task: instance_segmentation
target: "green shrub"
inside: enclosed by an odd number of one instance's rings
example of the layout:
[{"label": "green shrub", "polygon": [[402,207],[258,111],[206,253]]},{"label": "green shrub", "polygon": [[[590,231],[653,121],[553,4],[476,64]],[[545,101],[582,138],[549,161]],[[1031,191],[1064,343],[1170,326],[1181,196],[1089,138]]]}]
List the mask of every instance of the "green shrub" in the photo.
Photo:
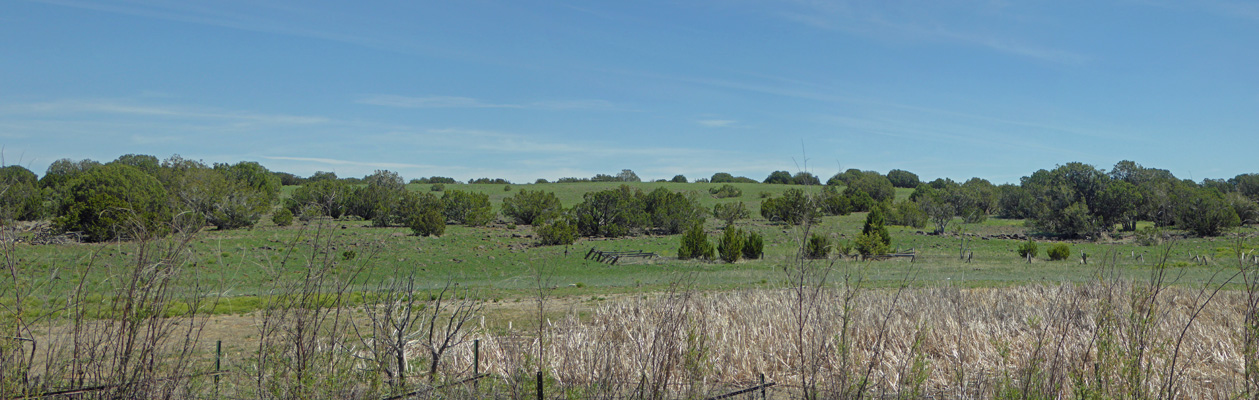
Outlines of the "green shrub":
[{"label": "green shrub", "polygon": [[317,205],[325,214],[334,219],[339,218],[345,213],[348,207],[347,203],[352,195],[353,191],[344,181],[333,179],[311,179],[306,183],[294,190],[289,199],[285,201],[285,206],[296,216],[303,217],[303,210],[309,205]]},{"label": "green shrub", "polygon": [[812,198],[805,194],[803,190],[793,188],[784,192],[782,197],[767,199],[761,203],[761,215],[770,221],[781,221],[795,225],[799,225],[809,222],[817,222],[821,215]]},{"label": "green shrub", "polygon": [[633,189],[626,185],[622,185],[618,188],[585,193],[583,197],[584,201],[574,207],[571,211],[580,235],[588,237],[617,237],[627,235],[646,224],[649,219],[645,211],[643,196],[639,190]]},{"label": "green shrub", "polygon": [[723,229],[723,234],[718,241],[717,250],[722,260],[729,263],[733,263],[738,261],[742,257],[746,239],[746,234],[742,229],[738,229],[728,225]]},{"label": "green shrub", "polygon": [[862,234],[868,234],[879,238],[885,247],[890,247],[891,243],[891,239],[885,225],[884,213],[882,207],[874,207],[867,216],[863,227]]},{"label": "green shrub", "polygon": [[432,184],[430,187],[430,191],[439,192],[444,191],[444,187],[445,185],[441,183],[435,183],[437,184]]},{"label": "green shrub", "polygon": [[686,193],[674,192],[664,188],[658,188],[642,198],[643,209],[651,227],[664,234],[675,234],[680,233],[691,224],[704,222],[708,213],[706,209],[700,206],[697,196],[694,192]]},{"label": "green shrub", "polygon": [[708,240],[702,225],[697,223],[692,225],[682,236],[680,246],[678,252],[678,258],[682,260],[697,258],[709,260],[714,259],[715,251],[712,245]]},{"label": "green shrub", "polygon": [[718,198],[741,197],[742,195],[742,190],[732,185],[726,184],[719,187],[710,188],[709,191],[714,197]]},{"label": "green shrub", "polygon": [[731,225],[736,221],[740,219],[745,219],[750,217],[750,213],[746,206],[742,201],[737,203],[727,203],[714,205],[713,213],[714,217],[725,222],[727,226]]},{"label": "green shrub", "polygon": [[569,222],[566,218],[557,218],[540,225],[534,228],[542,245],[569,245],[575,242],[577,235],[577,227]]},{"label": "green shrub", "polygon": [[882,237],[877,234],[864,233],[855,238],[855,250],[860,254],[864,256],[883,255],[888,254],[890,250],[889,245],[884,241]]},{"label": "green shrub", "polygon": [[512,189],[513,188],[509,185],[505,185],[503,190],[506,191],[511,191]]},{"label": "green shrub", "polygon": [[446,219],[444,214],[441,200],[431,193],[420,193],[407,191],[401,198],[391,218],[402,222],[418,236],[441,236],[444,232],[446,225]]},{"label": "green shrub", "polygon": [[905,200],[896,203],[890,208],[886,219],[888,224],[918,228],[924,228],[929,220],[928,215],[922,210],[917,202]]},{"label": "green shrub", "polygon": [[90,169],[76,176],[66,184],[65,200],[60,205],[55,223],[60,231],[80,231],[88,241],[98,242],[121,238],[134,238],[140,236],[161,236],[167,231],[167,224],[171,222],[171,214],[166,190],[157,179],[132,166],[120,164],[114,164]]},{"label": "green shrub", "polygon": [[751,260],[754,259],[760,259],[763,255],[763,249],[764,245],[762,236],[756,232],[749,232],[748,234],[742,250],[743,258]]},{"label": "green shrub", "polygon": [[1038,246],[1033,240],[1029,239],[1018,247],[1018,253],[1021,258],[1027,258],[1029,257],[1034,258],[1038,257],[1039,253]]},{"label": "green shrub", "polygon": [[272,219],[273,223],[278,226],[287,226],[291,225],[294,219],[293,213],[286,208],[281,208],[273,214]]},{"label": "green shrub", "polygon": [[551,214],[557,213],[563,208],[559,199],[554,193],[541,190],[534,191],[523,189],[509,197],[504,198],[501,207],[502,215],[521,225],[532,225]]},{"label": "green shrub", "polygon": [[438,211],[434,209],[429,210],[412,216],[407,222],[409,228],[418,236],[436,236],[440,237],[443,234],[446,227],[446,222],[444,216]]},{"label": "green shrub", "polygon": [[445,191],[441,200],[446,218],[449,222],[471,226],[481,226],[490,222],[494,217],[487,193],[473,193],[457,190]]},{"label": "green shrub", "polygon": [[21,166],[12,165],[10,166],[0,167],[0,224],[9,219],[24,220],[37,220],[43,217],[45,209],[43,204],[45,196],[34,173]]},{"label": "green shrub", "polygon": [[846,257],[850,256],[854,250],[854,246],[852,242],[845,240],[837,243],[835,247],[836,252],[840,255]]},{"label": "green shrub", "polygon": [[815,200],[823,213],[830,215],[836,215],[840,216],[847,215],[851,212],[852,208],[851,200],[846,196],[842,195],[834,186],[826,186],[817,196]]},{"label": "green shrub", "polygon": [[813,233],[808,240],[806,247],[806,258],[813,259],[819,259],[826,258],[832,250],[829,239],[825,236],[817,233]]},{"label": "green shrub", "polygon": [[1052,261],[1067,260],[1070,256],[1070,247],[1066,244],[1062,243],[1058,243],[1053,245],[1047,250],[1047,254],[1050,260]]}]

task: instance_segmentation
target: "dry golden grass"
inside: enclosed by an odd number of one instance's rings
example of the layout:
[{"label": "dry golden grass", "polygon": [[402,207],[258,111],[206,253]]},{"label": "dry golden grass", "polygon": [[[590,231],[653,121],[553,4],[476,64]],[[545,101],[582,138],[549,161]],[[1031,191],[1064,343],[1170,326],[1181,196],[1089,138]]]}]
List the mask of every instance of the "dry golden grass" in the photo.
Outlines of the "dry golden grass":
[{"label": "dry golden grass", "polygon": [[[1244,391],[1242,345],[1245,293],[1224,291],[1212,299],[1190,325],[1192,315],[1210,293],[1183,287],[1163,288],[1148,319],[1141,319],[1142,285],[1110,283],[1039,285],[991,289],[942,288],[860,292],[850,316],[851,357],[845,365],[840,344],[843,288],[828,290],[817,311],[816,325],[804,330],[811,340],[797,341],[791,310],[798,305],[791,290],[763,290],[705,294],[677,293],[651,298],[636,298],[604,305],[589,319],[568,318],[548,325],[544,364],[559,384],[624,388],[657,385],[673,387],[719,382],[754,382],[760,373],[784,387],[798,381],[799,365],[820,360],[822,367],[818,386],[823,393],[844,388],[841,376],[855,382],[868,376],[867,393],[937,395],[953,398],[1009,397],[1010,393],[1032,393],[1031,398],[1078,398],[1084,390],[1101,391],[1116,397],[1220,398]],[[536,369],[536,333],[483,336],[482,369],[508,377]],[[455,353],[456,365],[467,366],[471,359],[470,348]],[[1174,383],[1165,392],[1172,356],[1177,357]],[[801,360],[796,342],[818,345],[802,353],[816,360]],[[1177,354],[1177,341],[1188,324]]]}]

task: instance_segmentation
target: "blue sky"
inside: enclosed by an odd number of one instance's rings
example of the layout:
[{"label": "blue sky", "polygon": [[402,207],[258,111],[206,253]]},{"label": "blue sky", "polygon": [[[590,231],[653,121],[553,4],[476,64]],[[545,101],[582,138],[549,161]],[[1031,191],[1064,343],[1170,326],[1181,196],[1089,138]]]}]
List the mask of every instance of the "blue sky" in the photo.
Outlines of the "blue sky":
[{"label": "blue sky", "polygon": [[385,168],[410,178],[438,175],[458,178],[501,177],[518,182],[633,170],[646,180],[684,174],[692,179],[723,171],[762,179],[773,170],[809,170],[825,178],[841,169],[912,170],[925,179],[982,177],[1000,183],[1075,160],[1106,168],[1126,159],[1198,180],[1259,171],[1259,3],[1224,1],[824,1],[820,0],[572,1],[517,1],[21,0],[6,2],[0,10],[0,139],[6,164],[21,164],[40,174],[57,158],[111,160],[123,154],[180,155],[209,162],[259,161],[271,169],[305,175],[321,170],[357,177]]}]

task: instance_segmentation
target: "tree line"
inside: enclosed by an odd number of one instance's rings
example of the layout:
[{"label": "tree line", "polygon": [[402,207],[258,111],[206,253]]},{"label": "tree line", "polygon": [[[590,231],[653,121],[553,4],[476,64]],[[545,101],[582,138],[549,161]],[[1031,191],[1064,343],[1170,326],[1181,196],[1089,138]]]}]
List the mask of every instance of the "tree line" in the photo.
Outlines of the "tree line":
[{"label": "tree line", "polygon": [[[263,215],[274,212],[278,225],[295,218],[360,218],[378,226],[407,226],[420,235],[441,235],[446,224],[485,225],[498,217],[485,194],[443,187],[460,181],[440,176],[412,179],[411,183],[430,183],[434,192],[409,192],[397,172],[378,171],[362,178],[338,178],[334,172],[318,172],[306,178],[269,170],[255,162],[209,164],[175,155],[162,161],[153,156],[128,154],[108,163],[64,159],[53,162],[41,178],[21,166],[0,167],[0,220],[50,220],[60,231],[81,232],[89,242],[125,238],[137,231],[159,234],[171,224],[232,229],[254,226]],[[1144,167],[1132,161],[1120,161],[1109,171],[1076,162],[1037,171],[1013,184],[996,185],[978,177],[959,183],[946,177],[923,183],[915,173],[897,169],[886,173],[848,169],[829,178],[824,185],[813,173],[774,171],[760,183],[822,186],[820,192],[791,187],[778,197],[762,198],[759,215],[771,221],[797,225],[826,216],[878,210],[888,224],[926,228],[941,234],[959,217],[963,223],[979,223],[991,216],[1026,220],[1029,226],[1044,234],[1070,238],[1093,238],[1136,230],[1139,221],[1148,221],[1155,229],[1176,228],[1202,236],[1215,236],[1231,228],[1259,221],[1259,174],[1242,174],[1229,179],[1184,180],[1165,170]],[[617,188],[585,193],[582,203],[565,208],[554,194],[540,190],[520,190],[502,203],[501,215],[514,224],[533,225],[545,244],[569,244],[577,237],[616,237],[643,233],[678,234],[711,216],[730,224],[751,215],[745,203],[722,203],[710,211],[699,206],[697,192],[677,192],[662,188],[649,192],[623,185]],[[742,197],[737,183],[756,183],[753,179],[720,172],[695,182],[726,183],[708,190],[716,198]],[[641,182],[632,169],[613,175],[598,175],[589,179],[565,178],[559,182]],[[281,185],[296,184],[292,196],[279,203]],[[914,188],[909,198],[896,201],[896,188]],[[470,183],[510,183],[503,179],[479,178]],[[666,182],[687,183],[687,177],[678,175]]]}]

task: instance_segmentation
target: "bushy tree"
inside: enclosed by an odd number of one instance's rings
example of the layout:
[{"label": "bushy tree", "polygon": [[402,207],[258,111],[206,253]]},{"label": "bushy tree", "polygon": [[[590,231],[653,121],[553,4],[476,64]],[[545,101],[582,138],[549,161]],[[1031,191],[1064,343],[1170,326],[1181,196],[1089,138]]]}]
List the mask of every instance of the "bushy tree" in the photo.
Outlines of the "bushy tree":
[{"label": "bushy tree", "polygon": [[569,218],[563,217],[552,218],[543,223],[534,227],[536,233],[542,245],[569,245],[575,242],[578,235],[578,231],[577,227]]},{"label": "bushy tree", "polygon": [[304,208],[310,205],[316,205],[322,214],[334,218],[339,218],[346,213],[350,201],[354,194],[354,190],[343,181],[332,179],[311,179],[293,191],[292,195],[285,201],[285,207],[296,215],[301,215]]},{"label": "bushy tree", "polygon": [[413,215],[406,220],[406,224],[416,236],[434,236],[439,237],[443,235],[446,227],[445,217],[440,211],[434,210],[430,210],[417,214]]},{"label": "bushy tree", "polygon": [[199,163],[180,164],[171,170],[161,167],[156,176],[174,179],[167,185],[181,208],[198,214],[202,220],[220,229],[235,229],[253,226],[270,210],[278,199],[281,184],[278,177],[256,162],[242,162],[235,164],[216,164],[212,170]]},{"label": "bushy tree", "polygon": [[728,173],[722,172],[718,172],[713,175],[709,180],[709,182],[714,183],[761,183],[753,179],[741,176],[736,177]]},{"label": "bushy tree", "polygon": [[335,172],[317,171],[309,177],[307,181],[335,180],[338,180],[338,177]]},{"label": "bushy tree", "polygon": [[1113,225],[1120,224],[1123,231],[1134,231],[1140,215],[1140,208],[1145,201],[1144,196],[1137,186],[1121,180],[1111,180],[1096,198],[1094,210],[1104,230],[1109,230]]},{"label": "bushy tree", "polygon": [[449,190],[444,192],[441,200],[446,220],[452,223],[470,226],[481,226],[489,223],[493,218],[492,208],[487,193],[474,193],[457,190]]},{"label": "bushy tree", "polygon": [[833,186],[827,185],[817,196],[814,200],[823,214],[837,216],[848,215],[852,210],[852,200],[847,196],[843,195]]},{"label": "bushy tree", "polygon": [[129,165],[135,167],[145,173],[155,177],[159,177],[159,172],[161,168],[161,163],[157,157],[150,155],[130,154],[126,154],[107,164],[116,164]]},{"label": "bushy tree", "polygon": [[792,176],[791,183],[798,185],[820,185],[821,183],[819,179],[814,175],[812,173],[801,171]]},{"label": "bushy tree", "polygon": [[394,214],[391,219],[401,221],[418,236],[441,236],[444,232],[446,225],[446,217],[444,213],[444,207],[441,200],[431,193],[406,191],[394,209]]},{"label": "bushy tree", "polygon": [[200,220],[215,226],[220,229],[235,229],[254,225],[271,206],[269,200],[263,195],[238,183],[230,181],[221,171],[205,168],[188,171],[181,175],[178,182],[174,187],[178,191],[175,195],[179,200],[180,207],[196,214]]},{"label": "bushy tree", "polygon": [[773,171],[762,183],[771,184],[789,184],[793,183],[792,175],[786,171]]},{"label": "bushy tree", "polygon": [[1052,261],[1056,261],[1065,260],[1070,257],[1070,246],[1064,243],[1058,243],[1051,246],[1047,251],[1048,258]]},{"label": "bushy tree", "polygon": [[903,200],[895,203],[889,210],[886,217],[887,223],[892,225],[907,226],[918,228],[924,228],[929,220],[928,215],[919,207],[919,203],[907,200]]},{"label": "bushy tree", "polygon": [[858,253],[864,256],[871,256],[884,255],[890,253],[890,246],[876,233],[864,233],[859,235],[854,241],[855,248]]},{"label": "bushy tree", "polygon": [[733,175],[725,172],[718,172],[711,176],[712,177],[708,180],[712,183],[724,183],[733,182],[735,178]]},{"label": "bushy tree", "polygon": [[793,188],[785,191],[782,197],[766,199],[762,202],[761,211],[762,216],[772,221],[781,221],[795,225],[799,225],[809,222],[815,222],[820,218],[820,214],[811,197],[802,190]]},{"label": "bushy tree", "polygon": [[832,249],[830,241],[826,236],[816,233],[812,233],[806,244],[805,257],[811,259],[822,259],[828,257]]},{"label": "bushy tree", "polygon": [[714,205],[713,214],[715,218],[724,222],[726,226],[733,225],[736,220],[750,218],[750,212],[742,201],[737,203],[723,203]]},{"label": "bushy tree", "polygon": [[525,189],[519,191],[512,196],[504,199],[501,206],[501,213],[506,217],[510,218],[514,223],[522,225],[532,225],[541,218],[562,211],[562,205],[558,197],[553,193],[540,190],[534,191]]},{"label": "bushy tree", "polygon": [[679,174],[673,177],[670,181],[670,182],[677,183],[688,183],[688,182],[687,178],[683,175]]},{"label": "bushy tree", "polygon": [[1218,236],[1225,229],[1239,226],[1241,221],[1234,208],[1218,191],[1211,189],[1187,189],[1179,197],[1177,205],[1177,226],[1203,237],[1212,236]]},{"label": "bushy tree", "polygon": [[76,161],[64,158],[55,161],[49,165],[45,173],[40,179],[39,183],[42,188],[50,189],[55,197],[59,200],[63,197],[66,185],[77,176],[87,171],[100,166],[100,163],[89,159]]},{"label": "bushy tree", "polygon": [[733,263],[738,261],[743,255],[743,249],[745,245],[746,235],[744,231],[729,225],[724,228],[722,236],[718,240],[717,250],[722,260],[728,263]]},{"label": "bushy tree", "polygon": [[1237,192],[1233,192],[1225,196],[1226,201],[1231,205],[1238,216],[1239,220],[1242,225],[1259,223],[1259,204],[1242,194]]},{"label": "bushy tree", "polygon": [[622,185],[615,189],[591,192],[586,193],[583,197],[584,201],[573,208],[571,212],[575,221],[580,235],[588,237],[618,237],[628,235],[647,224],[649,219],[645,212],[641,192],[626,185]]},{"label": "bushy tree", "polygon": [[[833,176],[827,181],[827,185],[842,185],[847,186],[864,175],[867,174],[858,169],[849,169]],[[873,173],[877,175],[877,172]]]},{"label": "bushy tree", "polygon": [[848,189],[865,192],[876,202],[892,201],[895,197],[895,189],[887,177],[875,173],[873,174],[863,174],[861,177],[850,183]]},{"label": "bushy tree", "polygon": [[887,177],[894,187],[901,188],[916,188],[921,182],[917,174],[898,169],[894,169],[888,172]]},{"label": "bushy tree", "polygon": [[1250,173],[1248,174],[1240,174],[1229,180],[1229,183],[1235,187],[1236,191],[1254,200],[1259,201],[1259,174]]},{"label": "bushy tree", "polygon": [[951,193],[947,188],[943,189],[936,189],[926,185],[921,185],[910,198],[916,198],[917,203],[929,221],[933,223],[935,228],[934,234],[942,234],[955,216],[957,215],[958,207]]},{"label": "bushy tree", "polygon": [[346,214],[359,216],[364,219],[371,220],[373,226],[388,226],[396,224],[390,218],[396,205],[406,191],[404,180],[394,171],[378,170],[362,179],[365,185],[354,189],[350,197],[346,203],[347,207]]},{"label": "bushy tree", "polygon": [[166,192],[157,179],[132,166],[116,164],[88,169],[65,184],[65,201],[61,202],[54,223],[60,231],[82,231],[86,240],[94,242],[106,241],[118,238],[128,239],[140,236],[158,236],[167,232],[171,216]]},{"label": "bushy tree", "polygon": [[732,185],[726,184],[719,187],[710,188],[709,191],[714,197],[719,198],[741,197],[743,193],[742,190]]},{"label": "bushy tree", "polygon": [[758,259],[762,258],[764,245],[762,236],[758,233],[753,231],[748,233],[747,238],[742,250],[743,254],[743,258],[751,260],[754,259]]},{"label": "bushy tree", "polygon": [[843,191],[842,195],[847,201],[850,206],[850,212],[867,212],[874,208],[878,203],[877,201],[864,191],[850,186]]},{"label": "bushy tree", "polygon": [[1017,250],[1020,257],[1023,258],[1035,258],[1038,256],[1039,252],[1038,246],[1036,242],[1030,239],[1020,245]]},{"label": "bushy tree", "polygon": [[891,242],[891,238],[885,226],[885,220],[884,211],[879,207],[874,207],[867,216],[862,230],[862,234],[877,236],[886,246],[890,246]]},{"label": "bushy tree", "polygon": [[45,213],[44,198],[45,200],[44,190],[40,188],[35,174],[23,167],[14,165],[0,168],[0,225],[9,220],[36,220],[42,218]]},{"label": "bushy tree", "polygon": [[616,180],[622,182],[641,182],[641,180],[637,174],[633,171],[629,169],[624,169],[616,175]]},{"label": "bushy tree", "polygon": [[294,219],[294,215],[289,209],[285,208],[279,208],[272,216],[272,221],[275,225],[280,226],[287,226],[291,225]]},{"label": "bushy tree", "polygon": [[693,192],[685,193],[670,191],[664,188],[658,188],[645,196],[642,203],[651,227],[665,234],[675,234],[680,233],[688,226],[694,223],[703,223],[707,215],[707,210],[700,206],[697,196]]},{"label": "bushy tree", "polygon": [[682,236],[678,252],[678,259],[685,260],[695,258],[699,258],[707,260],[711,260],[715,258],[715,249],[709,241],[704,231],[702,224],[692,224],[685,232]]}]

